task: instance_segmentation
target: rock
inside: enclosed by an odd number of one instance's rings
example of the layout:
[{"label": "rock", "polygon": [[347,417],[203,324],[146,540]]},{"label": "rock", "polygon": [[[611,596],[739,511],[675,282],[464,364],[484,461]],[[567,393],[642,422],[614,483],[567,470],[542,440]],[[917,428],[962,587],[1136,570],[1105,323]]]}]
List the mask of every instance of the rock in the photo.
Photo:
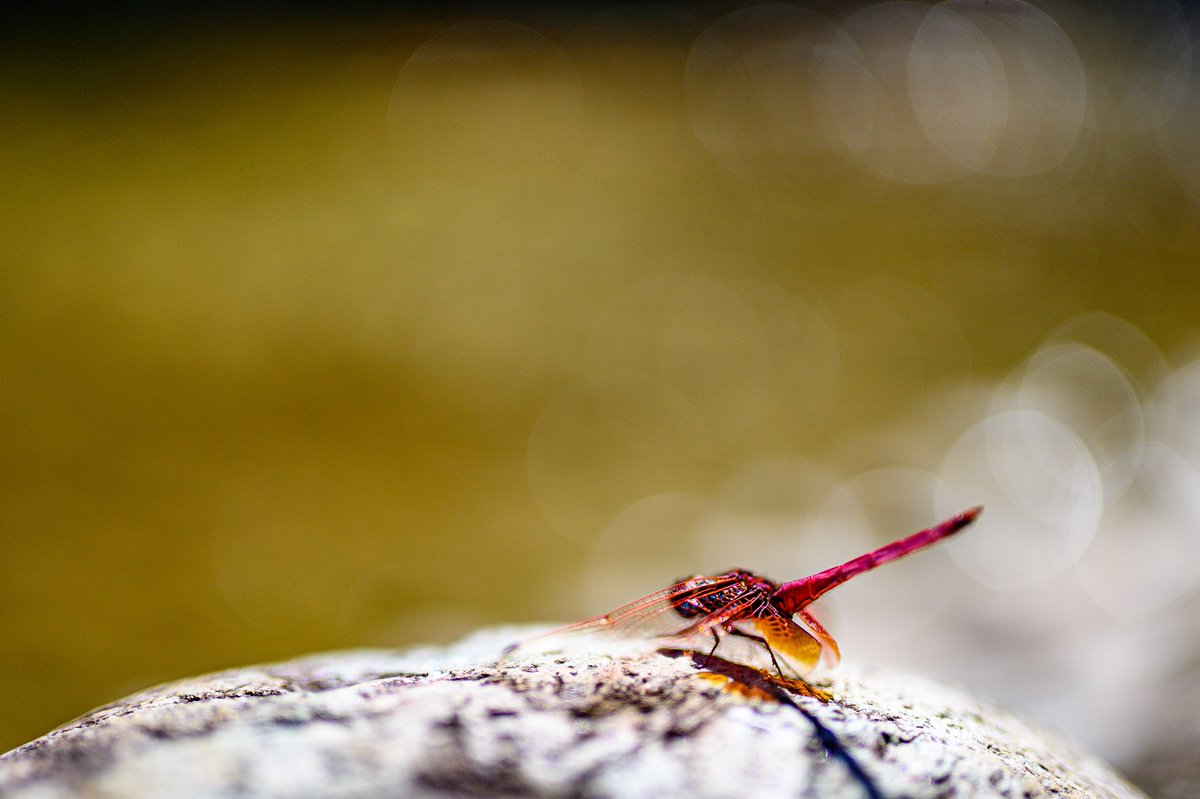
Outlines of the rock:
[{"label": "rock", "polygon": [[1129,799],[1143,796],[1105,765],[1071,745],[965,693],[922,678],[843,666],[821,687],[834,697],[827,703],[735,664],[650,653],[605,653],[572,641],[564,652],[495,663],[500,649],[518,635],[512,629],[481,632],[451,647],[392,651],[354,651],[311,656],[284,663],[231,670],[153,688],[104,707],[0,757],[0,796],[15,799],[66,797],[566,797],[837,797]]}]

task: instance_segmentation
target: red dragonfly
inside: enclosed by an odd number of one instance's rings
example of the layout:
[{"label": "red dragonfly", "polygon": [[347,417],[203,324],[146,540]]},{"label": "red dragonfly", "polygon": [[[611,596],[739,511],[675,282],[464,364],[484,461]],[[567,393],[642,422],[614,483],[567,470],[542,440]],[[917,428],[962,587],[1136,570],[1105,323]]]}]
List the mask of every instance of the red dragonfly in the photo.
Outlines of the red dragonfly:
[{"label": "red dragonfly", "polygon": [[831,667],[841,658],[837,643],[808,608],[816,599],[855,576],[933,544],[952,535],[973,522],[983,510],[976,506],[935,526],[893,542],[847,562],[809,576],[781,584],[743,569],[734,569],[715,576],[693,576],[599,616],[558,628],[511,645],[504,652],[504,656],[534,641],[569,634],[609,633],[624,637],[652,637],[677,648],[698,650],[697,642],[712,641],[709,657],[729,638],[741,639],[765,648],[779,674],[783,676],[777,653],[803,678],[824,658]]}]

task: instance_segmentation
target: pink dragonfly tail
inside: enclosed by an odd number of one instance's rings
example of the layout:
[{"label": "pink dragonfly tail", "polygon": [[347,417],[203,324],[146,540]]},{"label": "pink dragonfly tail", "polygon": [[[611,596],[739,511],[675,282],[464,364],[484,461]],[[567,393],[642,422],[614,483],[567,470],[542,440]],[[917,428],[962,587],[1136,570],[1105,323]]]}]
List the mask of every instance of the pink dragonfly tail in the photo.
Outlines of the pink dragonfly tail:
[{"label": "pink dragonfly tail", "polygon": [[801,610],[823,594],[847,581],[857,575],[921,549],[954,534],[974,521],[983,510],[981,506],[963,512],[935,526],[883,546],[869,553],[853,559],[843,564],[800,579],[784,583],[775,591],[775,595],[784,611],[790,614]]}]

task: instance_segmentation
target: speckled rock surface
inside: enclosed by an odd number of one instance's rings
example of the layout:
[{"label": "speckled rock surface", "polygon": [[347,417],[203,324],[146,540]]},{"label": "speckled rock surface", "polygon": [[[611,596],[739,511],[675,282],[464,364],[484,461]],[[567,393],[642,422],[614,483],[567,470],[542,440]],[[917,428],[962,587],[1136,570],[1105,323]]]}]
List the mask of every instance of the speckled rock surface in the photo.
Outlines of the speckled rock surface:
[{"label": "speckled rock surface", "polygon": [[841,667],[824,686],[835,698],[826,704],[808,696],[782,701],[726,689],[687,658],[599,654],[589,649],[495,664],[495,656],[515,633],[498,629],[478,634],[451,647],[398,651],[351,651],[217,673],[150,689],[98,710],[0,757],[0,797],[56,797],[576,797],[839,797],[1128,799],[1143,796],[1101,763],[1072,746],[958,690],[915,677]]}]

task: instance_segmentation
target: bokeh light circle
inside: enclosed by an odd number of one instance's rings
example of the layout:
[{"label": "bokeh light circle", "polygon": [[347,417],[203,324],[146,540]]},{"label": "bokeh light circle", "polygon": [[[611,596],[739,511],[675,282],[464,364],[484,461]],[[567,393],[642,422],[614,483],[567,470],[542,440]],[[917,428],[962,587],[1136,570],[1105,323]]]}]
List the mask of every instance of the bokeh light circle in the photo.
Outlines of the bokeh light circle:
[{"label": "bokeh light circle", "polygon": [[1145,445],[1146,421],[1143,414],[1141,397],[1122,369],[1103,353],[1078,343],[1067,342],[1046,347],[1034,354],[1023,367],[1015,400],[1019,408],[1042,412],[1069,428],[1088,448],[1102,475],[1106,503],[1114,503],[1136,477],[1140,469]]},{"label": "bokeh light circle", "polygon": [[983,585],[996,589],[1012,589],[1030,585],[1057,574],[1072,565],[1089,544],[1100,521],[1103,504],[1103,486],[1100,472],[1089,450],[1069,428],[1042,413],[1027,410],[996,413],[970,428],[952,445],[941,464],[937,505],[946,516],[972,504],[985,505],[987,526],[961,538],[952,551],[958,563]]},{"label": "bokeh light circle", "polygon": [[836,25],[815,12],[794,5],[764,4],[738,10],[719,19],[696,38],[689,55],[684,86],[689,118],[701,143],[727,170],[745,180],[762,185],[811,185],[827,182],[841,171],[839,161],[821,158],[829,152],[829,143],[812,107],[811,77],[825,51],[853,46]]},{"label": "bokeh light circle", "polygon": [[943,183],[966,176],[971,170],[947,157],[929,139],[913,109],[907,79],[910,52],[930,8],[924,4],[907,0],[895,0],[866,7],[843,20],[842,27],[850,39],[836,42],[836,48],[824,52],[817,78],[818,112],[843,145],[871,171],[887,179],[909,184],[924,185]]},{"label": "bokeh light circle", "polygon": [[1010,178],[1033,175],[1055,167],[1064,160],[1076,142],[1082,126],[1086,100],[1085,72],[1070,38],[1051,17],[1024,0],[996,0],[984,4],[971,0],[948,0],[929,11],[914,38],[908,73],[915,113],[927,137],[950,158],[978,173]]}]

